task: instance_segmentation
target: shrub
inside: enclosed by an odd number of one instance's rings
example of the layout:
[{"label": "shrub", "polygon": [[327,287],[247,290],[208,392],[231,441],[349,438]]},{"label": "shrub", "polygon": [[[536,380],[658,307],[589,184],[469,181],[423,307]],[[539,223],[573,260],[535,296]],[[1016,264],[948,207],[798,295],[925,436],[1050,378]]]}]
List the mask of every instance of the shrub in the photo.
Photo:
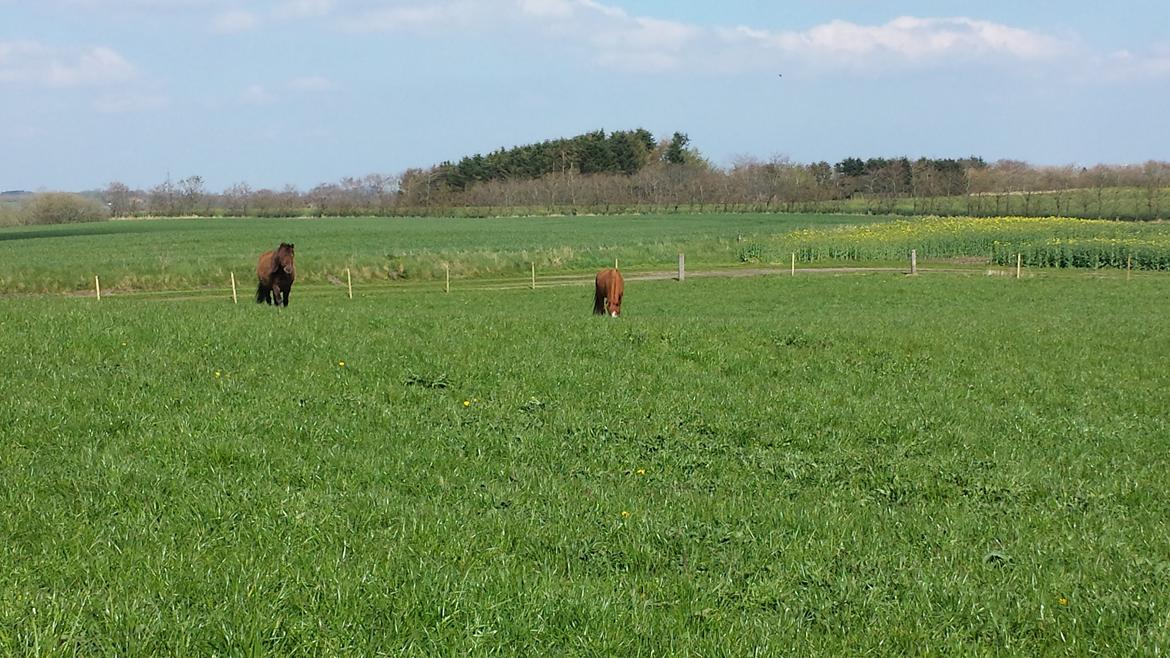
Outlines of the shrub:
[{"label": "shrub", "polygon": [[109,215],[107,208],[99,201],[75,194],[59,192],[39,193],[29,201],[22,211],[23,224],[56,224],[101,221],[107,219]]}]

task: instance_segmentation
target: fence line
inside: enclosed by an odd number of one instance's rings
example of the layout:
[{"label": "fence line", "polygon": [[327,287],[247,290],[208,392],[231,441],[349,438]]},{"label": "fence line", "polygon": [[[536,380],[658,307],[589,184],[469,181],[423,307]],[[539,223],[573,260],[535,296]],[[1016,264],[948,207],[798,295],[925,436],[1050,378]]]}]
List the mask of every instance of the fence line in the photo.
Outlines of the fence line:
[{"label": "fence line", "polygon": [[[0,298],[54,296],[104,298],[108,297],[173,299],[225,297],[230,294],[234,303],[238,303],[234,285],[158,290],[121,290],[100,288],[100,275],[94,275],[94,289],[88,292],[81,290],[45,292],[0,292]],[[901,272],[910,273],[906,266],[845,266],[837,265],[796,268],[794,262],[791,266],[737,267],[716,267],[708,269],[687,271],[683,275],[698,278],[736,278],[800,273],[821,274]],[[485,277],[460,280],[459,290],[502,290],[518,288],[545,288],[592,284],[594,272],[557,273],[536,277],[534,264],[527,277]],[[1022,261],[1018,256],[1016,265],[986,264],[971,267],[917,266],[917,272],[932,274],[961,274],[971,276],[1002,275],[1022,277]],[[1140,270],[1134,272],[1131,266],[1123,269],[1103,268],[1046,268],[1030,269],[1030,277],[1041,275],[1050,270],[1062,276],[1082,275],[1086,277],[1105,278],[1115,275],[1130,280],[1134,277],[1152,277],[1165,272],[1153,270]],[[377,281],[358,284],[365,292],[419,291],[433,288],[434,280],[414,280],[410,281]],[[678,280],[680,272],[661,269],[624,272],[623,277],[628,281]],[[332,282],[300,283],[297,287],[302,293],[317,297],[326,295],[342,284],[336,279]],[[344,294],[352,299],[353,284],[351,273],[347,272]],[[450,292],[450,279],[445,279],[444,292]],[[235,283],[234,273],[230,273],[231,283]],[[449,265],[445,271],[449,277]]]}]

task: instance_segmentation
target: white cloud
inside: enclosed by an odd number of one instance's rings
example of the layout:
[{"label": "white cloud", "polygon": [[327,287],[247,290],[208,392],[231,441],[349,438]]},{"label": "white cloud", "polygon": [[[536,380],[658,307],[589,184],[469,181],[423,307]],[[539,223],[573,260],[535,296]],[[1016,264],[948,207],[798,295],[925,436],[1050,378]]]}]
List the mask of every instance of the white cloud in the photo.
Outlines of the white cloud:
[{"label": "white cloud", "polygon": [[860,64],[878,56],[889,59],[920,63],[932,60],[938,62],[957,58],[966,59],[982,56],[998,56],[1022,60],[1052,59],[1070,53],[1071,45],[1059,39],[1040,33],[990,22],[962,17],[950,18],[922,18],[905,16],[895,19],[882,25],[868,26],[838,20],[803,31],[793,31],[751,36],[764,44],[780,50],[809,57],[822,57],[849,64]]},{"label": "white cloud", "polygon": [[117,114],[147,112],[156,111],[168,108],[171,101],[166,96],[135,93],[126,93],[128,94],[106,95],[98,97],[93,103],[94,109],[102,113]]},{"label": "white cloud", "polygon": [[216,15],[212,21],[212,27],[213,31],[225,34],[242,32],[254,29],[260,24],[260,20],[259,16],[252,12],[241,10],[229,10]]},{"label": "white cloud", "polygon": [[574,9],[574,3],[569,0],[518,0],[519,7],[522,13],[539,17],[566,18],[572,16]]},{"label": "white cloud", "polygon": [[15,41],[11,42],[0,42],[0,82],[19,82],[54,87],[70,87],[111,84],[129,80],[137,76],[137,69],[112,48],[101,46],[84,49],[67,49],[48,46],[35,41]]},{"label": "white cloud", "polygon": [[335,4],[334,0],[285,0],[276,8],[275,12],[278,17],[290,19],[305,18],[317,18],[331,14]]},{"label": "white cloud", "polygon": [[491,10],[499,5],[498,0],[482,0],[478,2],[463,0],[435,0],[425,4],[413,4],[382,7],[344,18],[340,23],[344,28],[355,31],[371,32],[380,31],[432,32],[437,31],[449,32],[453,29],[464,29],[476,27],[488,27],[500,15]]},{"label": "white cloud", "polygon": [[1137,53],[1127,50],[1113,52],[1098,61],[1092,73],[1094,77],[1107,80],[1118,80],[1150,78],[1170,78],[1170,53],[1157,47],[1148,53]]},{"label": "white cloud", "polygon": [[337,86],[330,80],[321,76],[302,76],[289,81],[287,86],[291,91],[305,93],[316,93],[330,91]]},{"label": "white cloud", "polygon": [[113,11],[114,10],[145,10],[188,9],[222,5],[227,4],[226,0],[41,0],[42,2],[49,1],[55,4],[81,8]]},{"label": "white cloud", "polygon": [[262,85],[258,84],[252,84],[240,94],[240,101],[249,105],[265,105],[273,103],[277,100],[275,95]]},{"label": "white cloud", "polygon": [[460,0],[397,1],[342,18],[345,28],[365,31],[464,32],[498,33],[500,27],[512,26],[565,43],[585,45],[595,63],[609,68],[642,71],[743,71],[772,65],[777,56],[815,66],[851,68],[883,66],[944,66],[954,62],[978,60],[1045,61],[1068,55],[1075,49],[1070,42],[1044,33],[966,17],[944,18],[901,17],[879,25],[866,25],[836,20],[804,30],[767,30],[749,26],[713,27],[636,15],[596,0]]},{"label": "white cloud", "polygon": [[256,83],[249,86],[239,94],[238,101],[243,104],[256,106],[269,105],[285,99],[290,93],[299,94],[308,94],[323,93],[336,89],[337,85],[333,81],[321,76],[312,75],[294,78],[285,82],[268,85]]}]

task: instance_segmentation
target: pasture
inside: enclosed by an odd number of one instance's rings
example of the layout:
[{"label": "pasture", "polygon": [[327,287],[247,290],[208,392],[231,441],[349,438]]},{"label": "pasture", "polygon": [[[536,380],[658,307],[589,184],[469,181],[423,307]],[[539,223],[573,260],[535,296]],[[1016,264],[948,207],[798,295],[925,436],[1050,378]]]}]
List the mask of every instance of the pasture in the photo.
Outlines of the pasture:
[{"label": "pasture", "polygon": [[[108,291],[183,291],[227,287],[230,273],[251,282],[257,256],[282,240],[297,244],[297,286],[333,286],[349,267],[356,283],[395,284],[443,279],[446,265],[455,278],[514,277],[527,275],[534,262],[539,274],[569,273],[590,274],[619,258],[623,271],[670,268],[682,250],[693,268],[741,264],[740,250],[756,236],[768,236],[802,228],[856,224],[860,218],[834,215],[654,215],[646,216],[471,219],[463,218],[230,219],[108,221],[101,223],[0,229],[0,294],[91,290],[95,273]],[[868,224],[885,218],[863,218]]]},{"label": "pasture", "polygon": [[[0,564],[0,653],[43,655],[1086,655],[1161,655],[1170,645],[1169,369],[1170,281],[1162,274],[1100,276],[847,275],[628,282],[620,320],[591,316],[591,286],[441,292],[414,287],[359,292],[353,302],[325,287],[303,289],[283,311],[214,299],[15,297],[0,299]],[[298,270],[314,268],[306,237],[287,236],[298,244]],[[356,242],[332,247],[339,254],[371,249]]]}]

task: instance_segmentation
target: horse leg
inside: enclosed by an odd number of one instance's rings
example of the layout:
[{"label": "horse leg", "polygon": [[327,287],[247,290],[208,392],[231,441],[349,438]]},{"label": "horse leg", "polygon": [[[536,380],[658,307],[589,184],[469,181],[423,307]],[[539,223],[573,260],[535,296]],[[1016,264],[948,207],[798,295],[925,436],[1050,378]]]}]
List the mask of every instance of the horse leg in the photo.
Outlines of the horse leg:
[{"label": "horse leg", "polygon": [[258,286],[256,298],[256,303],[266,303],[271,304],[271,290],[261,282]]},{"label": "horse leg", "polygon": [[291,283],[289,283],[283,292],[283,306],[287,307],[289,302],[289,298],[291,291]]},{"label": "horse leg", "polygon": [[274,283],[272,287],[272,304],[279,307],[281,303],[281,296],[282,292],[278,283]]}]

